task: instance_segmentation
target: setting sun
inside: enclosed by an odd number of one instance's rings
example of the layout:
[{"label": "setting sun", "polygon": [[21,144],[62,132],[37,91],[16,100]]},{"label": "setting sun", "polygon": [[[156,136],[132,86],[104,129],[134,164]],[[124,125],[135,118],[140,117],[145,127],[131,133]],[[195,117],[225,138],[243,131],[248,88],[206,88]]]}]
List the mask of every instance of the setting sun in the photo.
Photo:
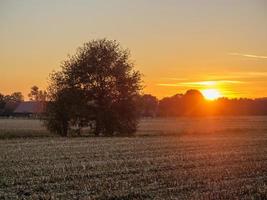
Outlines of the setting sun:
[{"label": "setting sun", "polygon": [[221,93],[216,89],[206,89],[201,91],[204,97],[208,100],[214,100],[220,97],[221,97]]}]

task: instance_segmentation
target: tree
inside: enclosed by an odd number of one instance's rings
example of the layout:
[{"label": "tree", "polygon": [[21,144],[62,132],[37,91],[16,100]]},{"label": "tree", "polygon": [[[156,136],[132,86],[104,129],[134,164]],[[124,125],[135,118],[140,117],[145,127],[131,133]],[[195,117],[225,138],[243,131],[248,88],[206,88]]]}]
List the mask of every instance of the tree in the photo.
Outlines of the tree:
[{"label": "tree", "polygon": [[206,108],[205,107],[205,100],[202,94],[197,90],[189,90],[184,94],[177,94],[171,97],[166,97],[159,101],[158,111],[158,115],[164,117],[185,116],[196,116],[205,115]]},{"label": "tree", "polygon": [[32,86],[31,89],[30,94],[29,92],[28,96],[30,99],[31,100],[37,100],[39,91],[39,88],[36,86]]},{"label": "tree", "polygon": [[29,96],[30,100],[35,101],[46,101],[47,99],[48,94],[47,93],[44,89],[44,92],[43,90],[39,90],[39,88],[38,87],[34,85],[34,86],[31,87],[31,90],[29,94],[28,93],[28,98]]},{"label": "tree", "polygon": [[201,92],[197,90],[191,89],[186,92],[182,98],[182,106],[181,104],[183,111],[183,115],[190,116],[196,116],[203,115],[205,111],[205,100]]},{"label": "tree", "polygon": [[140,105],[141,115],[145,117],[155,117],[157,112],[158,104],[158,99],[156,97],[149,94],[145,94],[140,97]]},{"label": "tree", "polygon": [[0,93],[0,109],[4,107],[5,103],[4,95]]},{"label": "tree", "polygon": [[6,102],[5,101],[4,95],[0,93],[0,115],[3,113]]},{"label": "tree", "polygon": [[80,127],[87,126],[89,123],[86,121],[89,120],[90,113],[91,111],[87,113],[89,108],[86,104],[86,98],[84,98],[82,91],[75,89],[70,89],[66,88],[58,91],[54,101],[50,101],[46,107],[46,113],[45,124],[48,129],[49,130],[62,136],[67,136],[69,130],[71,126],[76,126]]},{"label": "tree", "polygon": [[90,125],[93,132],[97,135],[131,134],[135,132],[137,126],[138,118],[137,98],[141,89],[141,82],[140,73],[133,69],[134,65],[130,60],[130,52],[121,48],[118,42],[104,39],[99,40],[94,40],[85,44],[77,50],[76,54],[64,61],[61,67],[62,70],[51,74],[51,79],[49,89],[50,102],[47,107],[47,115],[45,124],[51,131],[59,133],[66,136],[71,127],[76,126],[80,127]]},{"label": "tree", "polygon": [[[0,104],[4,105],[3,109],[2,110],[2,115],[8,116],[11,115],[19,104],[21,102],[25,99],[24,98],[21,92],[15,92],[10,95],[2,96],[2,101],[0,100],[2,103]],[[0,109],[1,111],[1,107]]]},{"label": "tree", "polygon": [[15,92],[10,95],[6,95],[4,98],[6,102],[20,102],[24,101],[24,98],[21,92]]},{"label": "tree", "polygon": [[158,116],[165,117],[172,117],[184,115],[183,114],[182,102],[183,94],[177,94],[171,97],[166,97],[160,100],[159,102],[158,109],[158,113],[157,111]]}]

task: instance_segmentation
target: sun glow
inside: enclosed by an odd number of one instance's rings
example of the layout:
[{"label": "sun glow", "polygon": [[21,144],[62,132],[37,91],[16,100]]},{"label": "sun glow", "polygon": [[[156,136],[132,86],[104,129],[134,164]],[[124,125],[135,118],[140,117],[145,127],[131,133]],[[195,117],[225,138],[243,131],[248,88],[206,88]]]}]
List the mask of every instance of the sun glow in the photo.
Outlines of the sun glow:
[{"label": "sun glow", "polygon": [[222,96],[220,92],[216,89],[205,89],[201,91],[203,95],[205,98],[205,99],[209,100],[213,100],[217,99]]}]

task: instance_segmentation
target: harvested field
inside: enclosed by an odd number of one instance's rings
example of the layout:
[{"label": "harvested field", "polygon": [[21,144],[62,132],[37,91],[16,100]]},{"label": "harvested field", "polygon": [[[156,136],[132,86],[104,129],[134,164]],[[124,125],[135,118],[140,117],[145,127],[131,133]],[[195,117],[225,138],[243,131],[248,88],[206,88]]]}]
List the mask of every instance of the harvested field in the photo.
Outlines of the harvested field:
[{"label": "harvested field", "polygon": [[109,138],[105,137],[61,138],[57,137],[8,139],[0,140],[0,199],[34,199],[41,198],[50,199],[166,199],[265,199],[267,195],[267,122],[267,118],[261,117],[238,117],[234,118],[206,119],[206,125],[202,119],[167,119],[144,120],[140,125],[139,131],[136,137],[125,137]]}]

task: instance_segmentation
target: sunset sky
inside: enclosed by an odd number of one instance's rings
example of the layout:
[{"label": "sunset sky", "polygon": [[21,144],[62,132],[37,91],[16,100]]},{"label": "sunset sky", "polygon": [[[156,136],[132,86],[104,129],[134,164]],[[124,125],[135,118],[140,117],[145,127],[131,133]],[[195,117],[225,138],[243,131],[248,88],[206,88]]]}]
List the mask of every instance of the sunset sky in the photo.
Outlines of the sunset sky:
[{"label": "sunset sky", "polygon": [[253,98],[267,96],[267,0],[261,0],[134,0],[130,1],[122,0],[26,0],[0,0],[0,93],[9,94],[16,91],[21,91],[26,97],[32,85],[36,85],[43,89],[47,86],[48,75],[54,70],[58,70],[61,62],[66,59],[68,54],[73,54],[83,43],[94,39],[105,38],[118,40],[124,47],[130,49],[137,69],[144,75],[145,92],[153,94],[160,98],[178,93],[182,93],[191,88],[202,90],[218,90],[222,96],[232,97],[249,97]]}]

